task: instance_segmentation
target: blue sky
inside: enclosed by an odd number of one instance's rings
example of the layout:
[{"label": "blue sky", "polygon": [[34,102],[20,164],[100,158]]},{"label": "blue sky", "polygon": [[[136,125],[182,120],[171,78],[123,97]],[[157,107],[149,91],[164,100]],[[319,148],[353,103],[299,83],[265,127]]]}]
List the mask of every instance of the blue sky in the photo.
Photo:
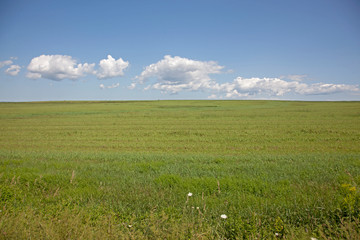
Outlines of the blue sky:
[{"label": "blue sky", "polygon": [[356,0],[257,1],[203,0],[113,1],[36,1],[1,0],[0,8],[0,101],[90,100],[217,99],[347,100],[360,100],[360,2]]}]

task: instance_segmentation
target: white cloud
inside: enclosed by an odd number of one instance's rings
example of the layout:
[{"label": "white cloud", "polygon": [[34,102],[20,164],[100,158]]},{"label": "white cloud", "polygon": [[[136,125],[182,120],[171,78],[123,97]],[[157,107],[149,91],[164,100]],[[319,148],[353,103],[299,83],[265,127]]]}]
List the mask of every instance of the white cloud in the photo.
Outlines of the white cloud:
[{"label": "white cloud", "polygon": [[208,98],[221,98],[258,97],[270,96],[277,97],[292,93],[292,94],[309,95],[330,94],[342,92],[358,92],[360,91],[357,85],[336,84],[327,84],[321,83],[311,84],[307,84],[302,81],[308,77],[305,75],[290,75],[279,78],[246,78],[238,77],[232,81],[220,84],[210,78],[209,74],[216,74],[220,73],[224,67],[219,65],[215,62],[211,61],[207,62],[178,57],[173,57],[166,55],[163,59],[156,63],[149,65],[145,69],[140,75],[136,77],[134,82],[128,87],[133,90],[137,84],[143,84],[147,81],[156,80],[145,87],[144,90],[153,89],[157,89],[167,93],[177,93],[181,91],[194,91],[199,90],[208,91],[212,93]]},{"label": "white cloud", "polygon": [[105,89],[108,88],[106,89],[116,88],[120,86],[120,83],[115,83],[117,84],[113,84],[109,86],[105,86],[104,84],[100,84],[99,86],[101,89]]},{"label": "white cloud", "polygon": [[3,61],[0,61],[0,68],[4,67],[5,66],[11,65],[13,62],[12,60],[7,60]]},{"label": "white cloud", "polygon": [[5,73],[12,76],[16,76],[20,71],[21,67],[18,65],[13,64],[13,60],[15,60],[18,58],[16,57],[10,57],[10,60],[1,61],[0,64],[0,68],[2,68],[6,66],[10,66],[5,70]]},{"label": "white cloud", "polygon": [[127,89],[132,89],[130,90],[135,89],[136,85],[136,83],[131,83],[131,85],[127,87],[129,88]]},{"label": "white cloud", "polygon": [[219,66],[216,62],[212,61],[206,62],[193,60],[176,56],[174,57],[167,55],[163,59],[156,63],[147,66],[141,74],[135,78],[136,82],[132,84],[129,88],[134,89],[137,83],[141,84],[151,79],[156,79],[156,83],[147,87],[160,90],[164,92],[176,93],[180,91],[187,90],[193,91],[198,90],[210,89],[215,83],[208,75],[220,73],[224,66]]},{"label": "white cloud", "polygon": [[[290,75],[277,78],[246,78],[238,77],[231,82],[218,83],[209,75],[222,73],[224,67],[213,61],[200,61],[174,56],[165,55],[163,59],[146,67],[140,75],[136,76],[133,82],[128,88],[133,90],[139,84],[143,84],[149,82],[143,90],[156,89],[166,93],[177,93],[181,91],[206,91],[210,92],[209,98],[230,98],[275,96],[279,97],[288,94],[311,95],[321,95],[347,92],[360,93],[359,85],[335,84],[319,83],[311,84],[307,84],[303,81],[308,77],[305,75]],[[101,79],[112,78],[124,75],[124,70],[129,66],[129,62],[125,61],[121,58],[116,60],[110,55],[100,61],[98,70],[94,70],[95,64],[80,64],[70,56],[62,55],[42,55],[38,57],[33,58],[27,68],[28,70],[27,77],[36,79],[43,78],[54,80],[70,79],[75,80],[88,74],[92,74]],[[0,61],[0,67],[11,65],[4,71],[8,74],[14,76],[18,74],[21,68],[19,65],[14,65],[12,60]],[[102,89],[118,88],[121,84],[117,83],[107,86],[101,84],[98,86]]]},{"label": "white cloud", "polygon": [[35,79],[42,78],[54,80],[58,81],[66,79],[76,80],[88,74],[96,75],[98,79],[103,79],[116,77],[124,75],[124,70],[129,66],[129,62],[125,61],[120,57],[117,61],[110,55],[108,55],[107,59],[102,59],[99,63],[99,67],[98,71],[94,70],[95,64],[84,63],[84,64],[79,63],[74,59],[70,56],[62,55],[41,55],[41,56],[33,58],[27,68],[28,70],[27,77]]},{"label": "white cloud", "polygon": [[59,80],[68,79],[75,80],[83,76],[88,73],[94,74],[94,69],[95,64],[90,64],[86,63],[82,64],[77,64],[76,60],[74,60],[71,56],[61,55],[41,55],[41,56],[33,58],[27,68],[29,72],[28,71],[27,77],[35,79],[44,78],[59,81]]},{"label": "white cloud", "polygon": [[209,99],[218,99],[218,96],[215,94],[213,94],[207,97]]},{"label": "white cloud", "polygon": [[9,75],[14,76],[18,75],[18,74],[20,71],[21,67],[18,65],[11,65],[10,67],[5,70],[5,73]]},{"label": "white cloud", "polygon": [[336,84],[331,84],[318,83],[314,84],[308,85],[296,89],[296,92],[300,94],[307,95],[321,95],[337,93],[344,92],[359,92],[360,90],[356,85]]},{"label": "white cloud", "polygon": [[226,98],[235,98],[240,97],[261,95],[276,96],[282,96],[287,93],[292,93],[304,95],[310,95],[331,94],[341,92],[355,92],[359,91],[359,87],[355,85],[335,84],[328,84],[318,83],[309,85],[298,81],[287,81],[277,78],[246,78],[238,77],[232,83],[216,84],[213,89],[224,93]]},{"label": "white cloud", "polygon": [[296,81],[292,82],[288,82],[277,78],[247,78],[237,77],[234,81],[230,83],[226,83],[219,85],[214,88],[221,91],[225,91],[228,97],[235,97],[235,96],[239,97],[251,95],[262,94],[266,94],[270,95],[281,96],[288,92],[296,88],[300,84]]},{"label": "white cloud", "polygon": [[117,60],[115,60],[111,55],[107,55],[107,59],[102,59],[99,64],[99,70],[98,70],[96,75],[99,79],[103,79],[121,76],[125,75],[123,71],[129,66],[129,61],[124,61],[121,57]]}]

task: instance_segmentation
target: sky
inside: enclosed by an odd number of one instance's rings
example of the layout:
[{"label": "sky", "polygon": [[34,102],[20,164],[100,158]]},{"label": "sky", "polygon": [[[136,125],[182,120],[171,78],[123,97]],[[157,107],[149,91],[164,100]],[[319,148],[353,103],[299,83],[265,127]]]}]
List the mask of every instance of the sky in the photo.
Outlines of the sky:
[{"label": "sky", "polygon": [[126,100],[197,99],[256,99],[322,101],[360,101],[360,1],[356,0],[271,0],[160,0],[104,1],[0,0],[0,101]]}]

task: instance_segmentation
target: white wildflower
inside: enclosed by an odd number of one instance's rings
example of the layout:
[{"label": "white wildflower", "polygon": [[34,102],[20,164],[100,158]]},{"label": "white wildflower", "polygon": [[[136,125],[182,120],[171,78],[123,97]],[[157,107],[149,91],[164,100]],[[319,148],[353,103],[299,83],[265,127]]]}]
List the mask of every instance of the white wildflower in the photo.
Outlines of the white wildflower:
[{"label": "white wildflower", "polygon": [[133,225],[128,225],[129,228],[133,227],[131,226]]},{"label": "white wildflower", "polygon": [[190,191],[187,196],[190,197],[193,195]]},{"label": "white wildflower", "polygon": [[279,233],[275,233],[275,236],[279,236]]},{"label": "white wildflower", "polygon": [[221,216],[222,219],[226,219],[227,217],[227,215],[223,214]]}]

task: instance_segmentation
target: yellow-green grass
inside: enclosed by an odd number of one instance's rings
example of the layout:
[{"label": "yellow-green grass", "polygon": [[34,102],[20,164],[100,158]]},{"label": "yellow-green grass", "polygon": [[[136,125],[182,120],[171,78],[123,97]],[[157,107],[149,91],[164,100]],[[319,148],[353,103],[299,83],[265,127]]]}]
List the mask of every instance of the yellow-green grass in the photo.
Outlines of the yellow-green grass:
[{"label": "yellow-green grass", "polygon": [[[259,239],[272,239],[285,237],[289,239],[332,238],[356,239],[360,237],[359,221],[360,191],[360,102],[301,102],[279,101],[133,101],[129,102],[52,102],[30,103],[0,103],[0,238],[88,239],[92,238],[137,239],[235,239],[240,238]],[[221,214],[227,214],[227,219],[220,218]]]}]

